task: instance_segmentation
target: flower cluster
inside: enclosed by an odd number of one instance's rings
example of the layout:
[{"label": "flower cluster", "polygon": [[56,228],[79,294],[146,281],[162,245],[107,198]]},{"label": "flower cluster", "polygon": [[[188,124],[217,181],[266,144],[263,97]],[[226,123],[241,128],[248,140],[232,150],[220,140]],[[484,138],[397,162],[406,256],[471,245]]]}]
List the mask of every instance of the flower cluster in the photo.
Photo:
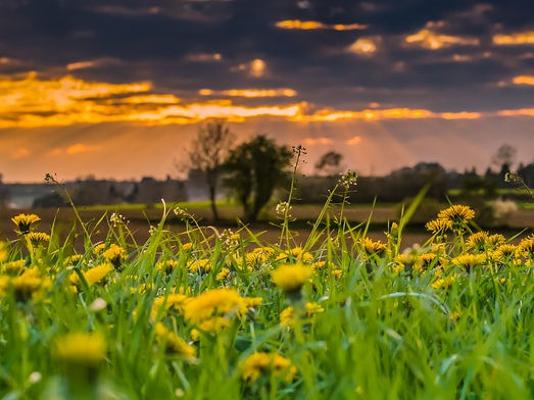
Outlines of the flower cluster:
[{"label": "flower cluster", "polygon": [[[534,236],[522,233],[513,239],[476,228],[474,210],[464,205],[453,205],[439,212],[427,225],[426,240],[406,246],[395,223],[383,237],[353,228],[335,233],[326,223],[311,239],[295,235],[285,244],[275,244],[243,229],[237,233],[201,227],[178,233],[155,226],[153,235],[141,247],[124,238],[122,224],[100,242],[62,243],[59,237],[35,229],[39,216],[23,214],[13,218],[18,234],[13,242],[0,242],[0,310],[6,317],[0,328],[0,350],[8,352],[10,347],[20,346],[10,354],[9,363],[20,354],[26,357],[24,371],[37,371],[48,388],[63,385],[63,379],[101,381],[99,389],[123,385],[122,376],[142,393],[141,385],[162,398],[195,397],[195,391],[223,381],[231,394],[238,393],[246,398],[281,397],[307,398],[304,389],[319,375],[322,385],[331,385],[327,395],[338,396],[334,385],[367,368],[354,364],[366,351],[365,344],[373,345],[364,363],[372,363],[377,354],[386,354],[393,349],[403,364],[388,364],[387,368],[417,361],[419,345],[435,344],[436,336],[459,340],[455,330],[465,329],[484,319],[476,328],[488,333],[493,320],[503,324],[509,319],[521,330],[520,341],[528,336],[528,297],[534,265]],[[515,308],[502,313],[491,307],[509,297]],[[364,390],[350,383],[350,396],[363,397]],[[485,334],[464,332],[470,342]],[[415,340],[408,357],[401,346]],[[137,376],[147,377],[144,383],[136,383]],[[492,369],[483,373],[493,377],[497,372]],[[124,371],[135,369],[131,376]]]}]

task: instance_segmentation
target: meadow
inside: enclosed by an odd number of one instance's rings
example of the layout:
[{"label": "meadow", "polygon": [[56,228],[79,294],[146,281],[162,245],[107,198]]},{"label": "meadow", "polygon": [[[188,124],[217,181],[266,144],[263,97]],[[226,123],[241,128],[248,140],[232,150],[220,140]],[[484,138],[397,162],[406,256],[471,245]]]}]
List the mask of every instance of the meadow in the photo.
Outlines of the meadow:
[{"label": "meadow", "polygon": [[[349,183],[340,182],[322,208],[314,210],[317,217],[304,236],[293,234],[294,210],[289,202],[279,203],[275,237],[266,240],[243,224],[235,230],[201,226],[191,212],[179,206],[161,205],[159,223],[151,225],[145,240],[139,242],[123,216],[113,213],[87,224],[76,209],[77,228],[58,234],[55,223],[45,230],[36,214],[21,214],[9,221],[16,236],[0,245],[0,397],[4,399],[387,399],[534,399],[534,235],[506,236],[481,230],[473,222],[476,211],[465,205],[449,205],[426,224],[427,238],[409,246],[404,245],[406,228],[422,198],[422,192],[395,222],[387,224],[383,241],[369,237],[370,219],[357,223],[349,222],[343,202],[332,214],[332,195]],[[169,229],[166,221],[178,217],[186,228],[178,232]]]}]

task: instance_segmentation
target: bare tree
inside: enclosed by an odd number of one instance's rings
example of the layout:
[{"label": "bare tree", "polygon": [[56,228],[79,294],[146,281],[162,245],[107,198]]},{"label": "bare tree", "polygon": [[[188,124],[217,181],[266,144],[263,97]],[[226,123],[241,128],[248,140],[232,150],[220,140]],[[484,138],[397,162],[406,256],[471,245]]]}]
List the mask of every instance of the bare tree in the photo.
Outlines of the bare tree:
[{"label": "bare tree", "polygon": [[492,164],[496,166],[497,168],[501,168],[506,166],[509,170],[515,162],[517,153],[517,149],[512,146],[508,144],[502,144],[498,149],[492,158]]},{"label": "bare tree", "polygon": [[235,139],[233,134],[224,120],[214,120],[206,123],[200,127],[188,153],[190,166],[192,168],[197,169],[204,173],[209,192],[209,197],[214,220],[218,220],[219,216],[216,204],[218,185],[222,166],[226,159]]},{"label": "bare tree", "polygon": [[341,173],[343,167],[341,164],[343,159],[343,155],[337,152],[333,151],[329,151],[322,155],[320,159],[316,162],[315,167],[316,172],[318,175],[329,176],[333,176]]}]

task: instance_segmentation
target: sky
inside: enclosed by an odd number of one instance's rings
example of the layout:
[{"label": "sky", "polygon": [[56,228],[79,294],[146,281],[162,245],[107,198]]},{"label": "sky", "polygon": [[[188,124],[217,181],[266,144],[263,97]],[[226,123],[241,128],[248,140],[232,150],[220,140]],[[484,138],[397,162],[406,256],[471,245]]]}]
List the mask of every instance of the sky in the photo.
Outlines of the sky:
[{"label": "sky", "polygon": [[6,182],[40,182],[49,171],[64,180],[90,175],[119,179],[174,175],[200,125],[213,118],[225,118],[239,141],[263,133],[288,146],[301,145],[307,147],[307,168],[310,172],[316,159],[331,149],[343,153],[345,165],[363,174],[378,175],[422,161],[437,161],[449,169],[486,168],[498,147],[506,142],[518,149],[518,161],[534,162],[534,2],[530,0],[487,1],[449,0],[268,0],[0,0],[0,170]]}]

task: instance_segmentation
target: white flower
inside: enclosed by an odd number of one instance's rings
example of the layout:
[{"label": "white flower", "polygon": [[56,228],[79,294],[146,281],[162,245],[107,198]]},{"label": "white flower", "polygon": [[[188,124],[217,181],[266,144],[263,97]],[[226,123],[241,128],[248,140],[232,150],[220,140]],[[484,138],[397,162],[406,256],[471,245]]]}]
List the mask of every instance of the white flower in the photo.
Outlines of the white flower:
[{"label": "white flower", "polygon": [[514,201],[510,200],[496,199],[492,204],[492,210],[494,218],[499,219],[507,218],[513,214],[518,211],[518,206]]},{"label": "white flower", "polygon": [[89,309],[94,312],[98,312],[106,308],[107,307],[107,303],[104,299],[100,298],[97,298],[90,304]]}]

